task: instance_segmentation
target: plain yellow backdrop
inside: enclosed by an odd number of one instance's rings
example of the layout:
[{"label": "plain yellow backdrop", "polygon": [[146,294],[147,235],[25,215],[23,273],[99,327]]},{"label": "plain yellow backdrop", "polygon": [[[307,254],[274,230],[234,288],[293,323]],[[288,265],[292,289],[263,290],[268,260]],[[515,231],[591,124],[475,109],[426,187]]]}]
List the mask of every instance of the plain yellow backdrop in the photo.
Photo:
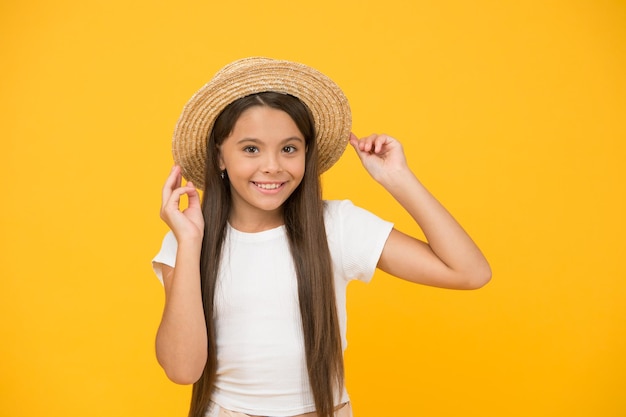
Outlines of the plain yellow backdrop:
[{"label": "plain yellow backdrop", "polygon": [[[626,168],[626,2],[614,0],[528,1],[459,0],[317,1],[86,1],[69,0],[20,2],[13,0],[0,4],[0,112],[2,131],[0,238],[2,277],[0,281],[0,416],[186,416],[190,390],[169,382],[155,361],[153,343],[164,294],[149,265],[167,228],[158,218],[161,185],[172,164],[169,145],[174,124],[185,101],[224,64],[241,57],[259,55],[300,61],[320,69],[340,84],[351,101],[355,133],[387,132],[402,140],[413,170],[469,231],[490,260],[495,276],[486,288],[471,292],[446,291],[408,284],[378,273],[371,284],[350,286],[347,379],[356,417],[393,416],[617,417],[626,415],[626,267],[624,261]],[[420,234],[406,214],[368,177],[350,150],[323,178],[326,198],[349,198],[409,232]]]}]

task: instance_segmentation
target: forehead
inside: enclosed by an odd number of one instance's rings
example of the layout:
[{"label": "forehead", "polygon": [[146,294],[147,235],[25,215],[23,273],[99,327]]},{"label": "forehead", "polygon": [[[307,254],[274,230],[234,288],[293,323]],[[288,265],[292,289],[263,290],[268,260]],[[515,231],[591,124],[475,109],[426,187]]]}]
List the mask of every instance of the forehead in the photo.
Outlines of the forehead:
[{"label": "forehead", "polygon": [[245,110],[236,121],[230,136],[235,136],[240,137],[242,136],[259,139],[265,139],[295,137],[303,139],[303,136],[296,124],[289,114],[284,111],[266,106],[255,106]]}]

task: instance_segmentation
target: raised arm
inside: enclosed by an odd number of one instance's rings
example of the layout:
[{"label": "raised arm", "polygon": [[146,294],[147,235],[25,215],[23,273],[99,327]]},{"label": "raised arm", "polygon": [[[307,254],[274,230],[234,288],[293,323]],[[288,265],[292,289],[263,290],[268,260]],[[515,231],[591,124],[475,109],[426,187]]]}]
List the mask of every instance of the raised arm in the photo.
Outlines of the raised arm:
[{"label": "raised arm", "polygon": [[[161,216],[173,232],[178,243],[175,268],[162,265],[165,294],[165,306],[156,338],[156,353],[158,361],[172,381],[181,384],[190,384],[196,382],[202,374],[207,358],[207,332],[202,302],[200,280],[200,257],[204,226],[198,193],[192,183],[181,186],[182,179],[179,167],[174,166],[163,188]],[[181,196],[188,195],[188,208],[183,211],[179,209]]]},{"label": "raised arm", "polygon": [[487,261],[470,237],[452,216],[421,183],[407,165],[402,145],[395,139],[387,135],[374,134],[361,139],[352,134],[350,141],[368,173],[390,193],[415,220],[424,233],[427,243],[394,229],[389,236],[378,263],[380,269],[390,274],[412,282],[438,287],[456,289],[476,289],[486,284],[491,279],[491,270]]}]

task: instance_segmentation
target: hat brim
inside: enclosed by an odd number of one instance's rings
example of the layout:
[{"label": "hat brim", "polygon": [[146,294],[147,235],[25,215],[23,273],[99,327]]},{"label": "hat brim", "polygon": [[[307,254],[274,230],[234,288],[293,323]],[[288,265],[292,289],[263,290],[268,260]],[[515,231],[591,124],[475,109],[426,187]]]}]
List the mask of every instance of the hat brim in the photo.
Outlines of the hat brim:
[{"label": "hat brim", "polygon": [[206,152],[208,136],[216,119],[225,107],[236,100],[252,94],[271,91],[295,96],[309,107],[315,123],[319,160],[319,173],[324,172],[336,163],[345,150],[349,139],[351,128],[351,113],[348,101],[341,89],[327,76],[312,68],[300,63],[256,57],[236,61],[219,70],[212,79],[193,95],[184,108],[178,121],[173,135],[172,150],[175,163],[181,166],[183,176],[197,187],[204,190],[204,175],[206,163]]}]

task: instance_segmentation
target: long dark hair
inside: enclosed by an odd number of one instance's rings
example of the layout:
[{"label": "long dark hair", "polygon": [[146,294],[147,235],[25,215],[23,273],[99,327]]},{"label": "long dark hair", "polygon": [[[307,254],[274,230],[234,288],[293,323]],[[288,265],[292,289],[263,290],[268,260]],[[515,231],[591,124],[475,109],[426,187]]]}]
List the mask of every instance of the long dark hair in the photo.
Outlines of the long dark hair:
[{"label": "long dark hair", "polygon": [[208,138],[205,183],[202,206],[205,223],[205,232],[202,246],[201,263],[202,295],[208,335],[208,358],[203,374],[193,387],[189,417],[203,417],[215,386],[217,366],[217,348],[214,318],[214,296],[227,224],[232,202],[228,177],[221,178],[219,159],[219,147],[232,131],[237,120],[246,109],[255,106],[266,106],[284,111],[292,118],[303,135],[307,145],[304,176],[300,184],[283,205],[284,222],[297,275],[299,300],[309,381],[313,395],[318,417],[333,417],[335,394],[340,395],[343,388],[344,377],[341,339],[337,314],[331,261],[324,224],[324,204],[322,200],[314,122],[309,109],[298,99],[289,95],[271,92],[264,92],[242,98],[228,105],[216,120]]}]

